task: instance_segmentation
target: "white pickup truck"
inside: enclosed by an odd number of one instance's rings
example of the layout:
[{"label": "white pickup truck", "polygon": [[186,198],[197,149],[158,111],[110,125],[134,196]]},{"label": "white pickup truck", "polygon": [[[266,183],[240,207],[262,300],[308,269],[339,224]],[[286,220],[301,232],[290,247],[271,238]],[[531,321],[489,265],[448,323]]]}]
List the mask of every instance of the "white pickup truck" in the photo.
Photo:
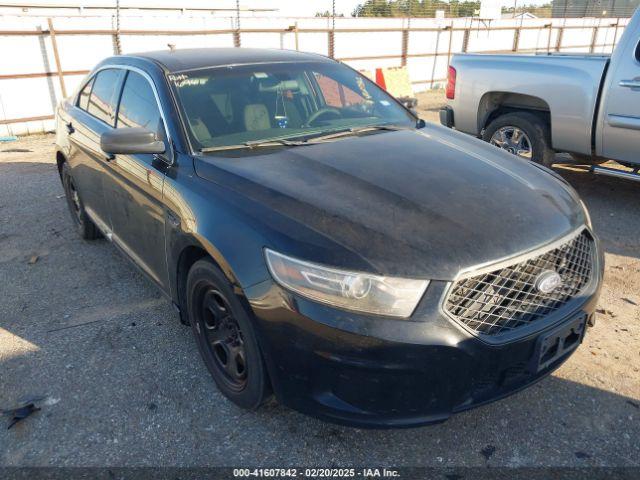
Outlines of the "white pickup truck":
[{"label": "white pickup truck", "polygon": [[[628,24],[612,55],[581,54],[507,55],[465,54],[454,55],[450,66],[446,95],[449,103],[440,112],[440,121],[444,125],[482,138],[486,141],[517,155],[548,166],[555,162],[555,152],[569,152],[579,164],[591,164],[594,172],[639,179],[640,157],[640,9],[638,9]],[[608,160],[614,160],[634,170],[633,172],[594,166]]]}]

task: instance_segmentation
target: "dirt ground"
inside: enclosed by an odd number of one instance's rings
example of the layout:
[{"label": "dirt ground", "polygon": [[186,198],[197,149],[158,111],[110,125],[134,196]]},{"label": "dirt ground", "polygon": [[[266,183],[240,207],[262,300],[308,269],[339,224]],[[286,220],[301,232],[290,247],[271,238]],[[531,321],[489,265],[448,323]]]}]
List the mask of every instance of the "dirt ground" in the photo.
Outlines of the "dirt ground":
[{"label": "dirt ground", "polygon": [[[606,253],[606,273],[596,326],[589,330],[582,346],[556,373],[528,389],[504,400],[455,416],[442,425],[406,430],[369,431],[329,425],[272,403],[256,412],[242,411],[219,395],[200,360],[189,330],[181,325],[169,303],[104,240],[84,242],[74,233],[54,164],[54,136],[49,134],[0,145],[0,410],[33,398],[42,409],[10,430],[0,424],[0,466],[208,466],[286,465],[323,466],[370,465],[420,466],[640,466],[640,190],[637,183],[591,175],[576,168],[556,168],[574,186],[587,204]],[[419,109],[425,120],[436,121],[443,98],[442,90],[420,95]]]}]

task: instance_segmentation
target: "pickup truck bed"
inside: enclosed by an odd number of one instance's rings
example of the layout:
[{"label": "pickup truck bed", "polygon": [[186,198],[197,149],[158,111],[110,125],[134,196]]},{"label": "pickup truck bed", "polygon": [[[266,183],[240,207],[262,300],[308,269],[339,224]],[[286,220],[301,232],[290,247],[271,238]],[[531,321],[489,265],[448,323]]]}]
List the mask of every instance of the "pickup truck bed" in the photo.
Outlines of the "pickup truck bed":
[{"label": "pickup truck bed", "polygon": [[[467,54],[454,57],[453,65],[462,72],[473,71],[471,76],[459,75],[456,87],[456,98],[449,103],[455,113],[454,124],[456,129],[477,136],[488,123],[505,109],[527,107],[554,113],[554,120],[551,124],[551,133],[555,149],[591,155],[593,123],[598,94],[610,57],[599,55],[499,55]],[[504,89],[507,78],[509,85],[508,91]]]},{"label": "pickup truck bed", "polygon": [[636,171],[640,170],[640,42],[640,9],[636,9],[611,55],[577,54],[500,55],[488,54],[457,54],[452,57],[447,85],[448,105],[440,112],[442,124],[479,137],[513,154],[549,166],[557,161],[556,152],[566,152],[572,154],[573,159],[582,164],[595,165],[612,159]]}]

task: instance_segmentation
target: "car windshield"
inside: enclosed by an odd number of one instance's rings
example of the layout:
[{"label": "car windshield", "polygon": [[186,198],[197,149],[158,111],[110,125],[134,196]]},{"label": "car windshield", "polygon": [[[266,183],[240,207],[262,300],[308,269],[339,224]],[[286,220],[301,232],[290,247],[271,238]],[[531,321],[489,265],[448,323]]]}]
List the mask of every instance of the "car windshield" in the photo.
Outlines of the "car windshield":
[{"label": "car windshield", "polygon": [[415,125],[416,119],[386,93],[365,77],[343,65],[331,62],[297,62],[220,67],[170,74],[169,80],[176,93],[186,129],[194,150],[199,151],[227,146],[253,144],[272,140],[297,138],[302,139],[337,131],[355,129],[365,126],[388,125],[410,127]]}]

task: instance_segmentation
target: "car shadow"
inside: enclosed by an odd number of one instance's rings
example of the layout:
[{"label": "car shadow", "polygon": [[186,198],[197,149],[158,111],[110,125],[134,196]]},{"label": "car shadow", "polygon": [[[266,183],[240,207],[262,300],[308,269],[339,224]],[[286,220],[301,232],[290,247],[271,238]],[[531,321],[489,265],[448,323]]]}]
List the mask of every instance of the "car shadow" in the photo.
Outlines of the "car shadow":
[{"label": "car shadow", "polygon": [[[611,378],[616,372],[601,368],[585,343],[554,375],[511,397],[452,417],[444,424],[404,430],[364,430],[327,424],[271,402],[256,411],[243,411],[221,396],[199,357],[189,329],[182,326],[170,304],[107,241],[87,242],[80,240],[73,228],[54,163],[12,162],[1,160],[0,165],[0,274],[3,298],[0,304],[0,410],[15,407],[30,399],[38,399],[40,410],[8,430],[0,423],[0,465],[137,466],[178,465],[186,466],[247,465],[274,466],[417,465],[442,466],[638,465],[640,456],[640,403],[637,395],[616,393]],[[578,191],[590,209],[595,229],[608,253],[637,258],[640,224],[637,187],[634,183],[561,168],[556,168]],[[611,340],[622,352],[633,331]],[[638,368],[636,351],[626,366],[629,370]],[[600,332],[612,325],[613,321],[596,324]],[[587,339],[600,340],[592,331]]]},{"label": "car shadow", "polygon": [[558,165],[553,168],[574,187],[587,206],[594,226],[594,230],[599,237],[606,252],[624,256],[640,258],[640,209],[638,205],[640,198],[640,183],[633,181],[619,178],[594,175],[583,168],[568,166]]},{"label": "car shadow", "polygon": [[[104,465],[105,458],[118,459],[118,465],[139,465],[178,464],[185,460],[171,456],[170,451],[189,452],[189,465],[244,465],[249,459],[263,466],[340,465],[381,464],[399,466],[545,466],[638,465],[640,400],[564,378],[566,368],[521,392],[500,401],[455,415],[443,424],[407,429],[369,430],[331,424],[297,413],[272,401],[255,411],[243,411],[221,396],[198,357],[198,353],[187,328],[179,326],[177,321],[158,326],[151,318],[168,318],[169,305],[154,307],[148,316],[133,312],[103,322],[44,335],[40,332],[28,333],[13,341],[33,345],[32,350],[2,357],[0,368],[4,375],[0,408],[12,408],[32,398],[42,410],[8,430],[0,425],[0,465]],[[130,318],[138,319],[134,329]]]}]

